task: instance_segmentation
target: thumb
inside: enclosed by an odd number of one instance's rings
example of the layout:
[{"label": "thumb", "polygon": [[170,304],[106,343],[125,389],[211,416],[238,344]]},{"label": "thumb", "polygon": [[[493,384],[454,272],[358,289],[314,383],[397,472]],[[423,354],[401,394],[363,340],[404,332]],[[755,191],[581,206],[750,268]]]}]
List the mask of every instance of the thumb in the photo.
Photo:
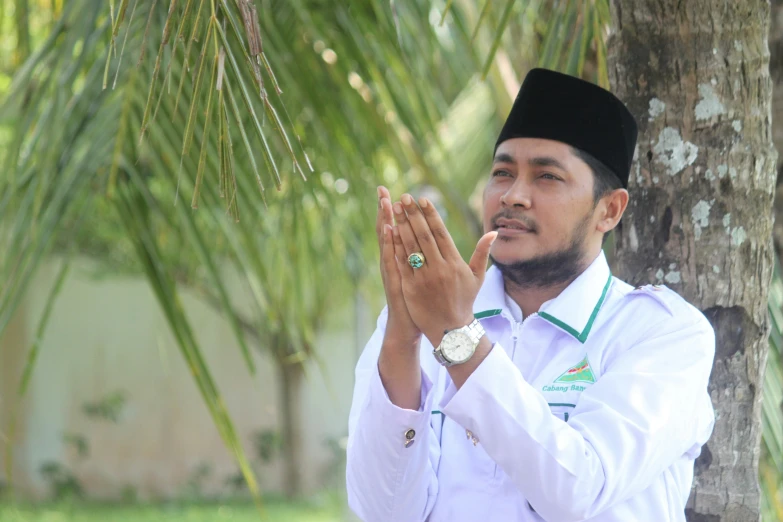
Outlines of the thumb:
[{"label": "thumb", "polygon": [[477,246],[470,260],[469,265],[473,273],[479,280],[479,282],[483,282],[490,253],[490,248],[497,236],[497,230],[486,234],[478,241]]}]

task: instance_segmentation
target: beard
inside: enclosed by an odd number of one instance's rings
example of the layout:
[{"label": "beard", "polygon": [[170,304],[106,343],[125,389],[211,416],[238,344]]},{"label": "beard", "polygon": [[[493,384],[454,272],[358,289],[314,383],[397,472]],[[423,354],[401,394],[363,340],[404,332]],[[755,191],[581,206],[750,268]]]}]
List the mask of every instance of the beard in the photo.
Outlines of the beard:
[{"label": "beard", "polygon": [[585,244],[591,215],[587,215],[574,229],[571,240],[564,249],[551,253],[544,254],[525,261],[519,261],[506,264],[499,262],[490,255],[493,264],[498,267],[505,281],[519,288],[527,289],[536,288],[545,288],[572,282],[583,270],[583,262],[585,255]]}]

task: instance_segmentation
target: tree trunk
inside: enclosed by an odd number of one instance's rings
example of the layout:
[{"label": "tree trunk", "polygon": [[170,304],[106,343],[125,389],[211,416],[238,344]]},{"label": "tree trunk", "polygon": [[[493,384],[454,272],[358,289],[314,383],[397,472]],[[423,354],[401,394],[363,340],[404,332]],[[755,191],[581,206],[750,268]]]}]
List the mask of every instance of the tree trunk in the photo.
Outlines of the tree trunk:
[{"label": "tree trunk", "polygon": [[304,379],[303,365],[299,362],[290,363],[278,361],[280,389],[280,403],[282,423],[282,428],[283,474],[283,490],[286,497],[291,498],[299,496],[302,492],[302,471],[304,467],[303,457],[302,408],[302,386]]},{"label": "tree trunk", "polygon": [[696,463],[696,477],[686,513],[690,521],[758,521],[759,513],[758,467],[762,378],[766,360],[768,331],[767,292],[773,269],[772,206],[776,175],[776,155],[772,142],[768,39],[769,2],[760,0],[613,0],[612,7],[614,33],[609,42],[609,72],[612,88],[638,118],[640,129],[637,154],[630,181],[631,202],[617,237],[616,274],[632,284],[665,283],[704,312],[715,328],[717,346],[710,387],[717,420],[714,433]]},{"label": "tree trunk", "polygon": [[[770,54],[770,74],[773,84],[772,115],[772,132],[774,145],[779,152],[783,146],[783,0],[773,0],[772,4],[769,40]],[[773,231],[774,244],[778,257],[782,257],[783,253],[783,155],[779,155],[777,165],[777,186],[774,205],[775,221]]]}]

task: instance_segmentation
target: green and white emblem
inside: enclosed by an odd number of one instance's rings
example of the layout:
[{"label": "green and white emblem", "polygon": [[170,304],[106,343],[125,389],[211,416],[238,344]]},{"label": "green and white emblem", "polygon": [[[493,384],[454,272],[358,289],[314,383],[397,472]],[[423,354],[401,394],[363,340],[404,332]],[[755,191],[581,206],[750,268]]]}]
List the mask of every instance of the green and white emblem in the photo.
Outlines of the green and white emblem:
[{"label": "green and white emblem", "polygon": [[571,383],[578,382],[595,383],[596,381],[588,360],[586,355],[584,359],[564,372],[561,376],[556,379],[553,383]]}]

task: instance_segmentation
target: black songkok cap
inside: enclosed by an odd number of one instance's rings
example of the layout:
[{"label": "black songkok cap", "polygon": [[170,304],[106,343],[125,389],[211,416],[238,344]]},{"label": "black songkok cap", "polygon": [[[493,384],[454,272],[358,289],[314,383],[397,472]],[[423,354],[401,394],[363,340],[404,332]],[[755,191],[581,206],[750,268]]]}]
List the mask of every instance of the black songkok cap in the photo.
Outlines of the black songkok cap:
[{"label": "black songkok cap", "polygon": [[631,113],[619,99],[608,91],[592,83],[567,75],[544,69],[533,69],[527,74],[498,139],[494,150],[504,141],[514,138],[537,138],[555,140],[587,152],[605,165],[621,180],[623,188],[627,187],[637,136],[637,124]]}]

